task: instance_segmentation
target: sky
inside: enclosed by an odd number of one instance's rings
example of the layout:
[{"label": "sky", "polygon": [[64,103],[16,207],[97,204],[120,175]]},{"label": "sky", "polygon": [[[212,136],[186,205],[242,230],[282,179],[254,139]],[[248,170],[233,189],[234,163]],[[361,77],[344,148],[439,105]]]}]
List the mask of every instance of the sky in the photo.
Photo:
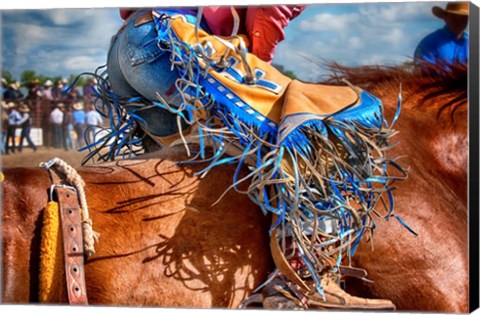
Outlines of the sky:
[{"label": "sky", "polygon": [[[443,26],[443,22],[430,12],[433,5],[445,6],[445,2],[428,2],[349,3],[318,3],[309,5],[300,16],[292,21],[285,30],[286,39],[279,44],[275,54],[274,63],[294,72],[303,81],[318,81],[325,71],[318,65],[326,60],[334,61],[348,66],[377,64],[384,65],[400,64],[410,60],[417,44],[424,36]],[[92,72],[99,66],[105,64],[110,40],[122,23],[117,8],[69,9],[2,9],[0,18],[2,70],[10,71],[17,80],[23,70],[30,69],[47,76],[68,76],[85,72]]]}]

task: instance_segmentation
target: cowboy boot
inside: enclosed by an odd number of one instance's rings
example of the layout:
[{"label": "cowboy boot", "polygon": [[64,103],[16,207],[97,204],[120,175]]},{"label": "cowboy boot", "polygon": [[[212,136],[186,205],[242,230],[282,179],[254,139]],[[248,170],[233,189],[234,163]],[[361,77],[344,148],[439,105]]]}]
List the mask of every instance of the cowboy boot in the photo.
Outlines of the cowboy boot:
[{"label": "cowboy boot", "polygon": [[275,277],[264,288],[261,293],[263,297],[263,302],[262,304],[264,309],[277,310],[303,310],[302,303],[295,294],[295,293],[291,291],[284,279],[280,277]]},{"label": "cowboy boot", "polygon": [[328,309],[369,310],[390,310],[394,311],[396,308],[394,304],[390,300],[382,299],[372,299],[356,297],[351,295],[346,292],[333,280],[323,278],[321,282],[325,295],[324,299],[319,293],[315,293],[310,296],[307,303],[312,308]]}]

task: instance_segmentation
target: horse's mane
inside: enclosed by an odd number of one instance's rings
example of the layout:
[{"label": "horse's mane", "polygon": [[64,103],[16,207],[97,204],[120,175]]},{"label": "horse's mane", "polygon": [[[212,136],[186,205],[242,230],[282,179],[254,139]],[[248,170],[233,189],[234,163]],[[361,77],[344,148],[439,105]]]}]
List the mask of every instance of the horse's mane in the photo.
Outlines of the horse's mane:
[{"label": "horse's mane", "polygon": [[[329,72],[329,76],[325,83],[330,84],[339,84],[345,79],[353,84],[373,93],[381,97],[387,93],[398,92],[401,84],[405,103],[411,98],[415,97],[420,101],[412,102],[415,106],[426,106],[437,107],[437,116],[440,116],[444,111],[448,110],[452,120],[456,111],[461,108],[466,108],[467,102],[467,95],[468,69],[466,65],[462,64],[445,65],[441,64],[434,65],[425,63],[420,67],[382,66],[378,65],[370,66],[351,67],[343,66],[334,62],[326,62],[325,67]],[[442,98],[443,102],[438,102],[438,98]]]}]

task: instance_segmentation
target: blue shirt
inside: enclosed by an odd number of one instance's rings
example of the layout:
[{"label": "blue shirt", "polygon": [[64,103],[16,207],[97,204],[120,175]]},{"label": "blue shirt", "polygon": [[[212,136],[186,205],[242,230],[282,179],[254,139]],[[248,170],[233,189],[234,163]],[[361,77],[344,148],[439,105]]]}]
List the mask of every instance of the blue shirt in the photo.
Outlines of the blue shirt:
[{"label": "blue shirt", "polygon": [[435,65],[437,59],[446,63],[451,64],[458,62],[466,64],[468,62],[469,48],[469,43],[468,34],[464,33],[459,39],[445,26],[445,27],[434,32],[425,37],[418,45],[415,51],[414,58],[424,60]]},{"label": "blue shirt", "polygon": [[86,115],[84,110],[74,110],[72,116],[73,116],[73,120],[74,124],[85,124],[86,119]]}]

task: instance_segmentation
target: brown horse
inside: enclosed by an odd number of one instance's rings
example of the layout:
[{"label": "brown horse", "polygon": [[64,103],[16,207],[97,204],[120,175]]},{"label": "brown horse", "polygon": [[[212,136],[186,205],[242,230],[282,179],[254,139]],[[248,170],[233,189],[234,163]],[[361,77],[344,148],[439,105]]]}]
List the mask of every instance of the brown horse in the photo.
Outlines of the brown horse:
[{"label": "brown horse", "polygon": [[[273,267],[269,252],[267,231],[269,221],[246,196],[231,192],[216,205],[212,205],[231,182],[233,168],[225,166],[214,168],[210,174],[200,181],[194,174],[202,165],[176,166],[172,162],[184,157],[183,149],[171,148],[144,159],[121,161],[85,167],[79,170],[86,183],[86,193],[95,230],[101,234],[96,255],[86,261],[87,290],[90,303],[100,305],[157,305],[167,307],[234,307],[264,281]],[[367,269],[372,283],[350,281],[346,289],[360,296],[391,299],[399,310],[468,312],[467,207],[467,177],[466,170],[468,150],[466,92],[466,68],[441,75],[429,73],[417,74],[400,69],[371,68],[349,69],[334,66],[335,73],[379,96],[385,105],[385,115],[391,119],[394,115],[399,83],[402,83],[404,99],[401,117],[395,126],[399,133],[394,139],[401,143],[392,149],[391,156],[406,156],[400,164],[410,167],[410,179],[398,184],[395,193],[397,212],[419,235],[414,236],[395,220],[387,223],[379,217],[373,240],[364,240],[351,265]],[[4,170],[3,198],[3,303],[30,303],[38,301],[38,265],[41,219],[50,182],[47,172],[41,169],[16,169]]]}]

